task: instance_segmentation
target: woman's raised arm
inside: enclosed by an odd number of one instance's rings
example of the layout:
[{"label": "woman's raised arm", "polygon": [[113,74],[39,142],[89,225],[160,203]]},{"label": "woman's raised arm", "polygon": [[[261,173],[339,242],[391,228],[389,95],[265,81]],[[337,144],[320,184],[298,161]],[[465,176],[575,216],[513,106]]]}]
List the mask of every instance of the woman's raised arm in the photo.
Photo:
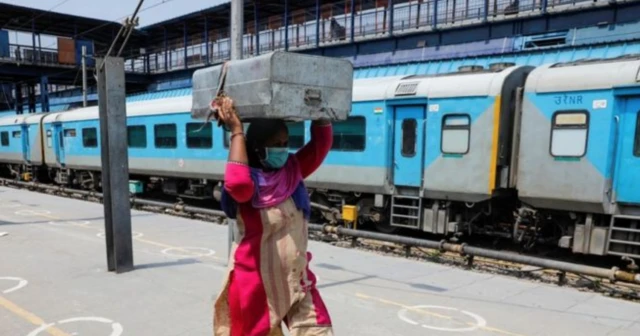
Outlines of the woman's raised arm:
[{"label": "woman's raised arm", "polygon": [[241,122],[235,111],[232,99],[225,97],[216,100],[213,104],[212,108],[217,108],[219,112],[218,115],[220,119],[231,131],[228,161],[225,168],[224,187],[234,200],[239,203],[244,203],[250,200],[254,192],[254,183],[251,178],[245,141],[244,130]]},{"label": "woman's raised arm", "polygon": [[333,138],[333,134],[332,125],[330,120],[314,120],[311,125],[311,140],[295,154],[300,166],[301,173],[303,178],[306,178],[316,171],[318,167],[322,164],[332,146]]}]

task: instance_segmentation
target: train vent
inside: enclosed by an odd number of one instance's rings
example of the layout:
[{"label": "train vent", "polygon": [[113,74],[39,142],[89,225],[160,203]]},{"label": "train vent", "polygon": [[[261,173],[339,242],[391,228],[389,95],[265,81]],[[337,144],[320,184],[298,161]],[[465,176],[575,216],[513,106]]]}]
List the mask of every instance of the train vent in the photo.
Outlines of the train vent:
[{"label": "train vent", "polygon": [[484,70],[484,67],[480,65],[466,65],[464,66],[460,66],[458,69],[459,72],[471,72],[480,71]]},{"label": "train vent", "polygon": [[516,65],[515,63],[509,62],[503,62],[499,63],[493,63],[489,65],[490,70],[493,71],[501,71],[508,68]]},{"label": "train vent", "polygon": [[410,82],[408,83],[400,83],[396,89],[395,94],[397,96],[415,95],[417,93],[417,89],[419,82]]}]

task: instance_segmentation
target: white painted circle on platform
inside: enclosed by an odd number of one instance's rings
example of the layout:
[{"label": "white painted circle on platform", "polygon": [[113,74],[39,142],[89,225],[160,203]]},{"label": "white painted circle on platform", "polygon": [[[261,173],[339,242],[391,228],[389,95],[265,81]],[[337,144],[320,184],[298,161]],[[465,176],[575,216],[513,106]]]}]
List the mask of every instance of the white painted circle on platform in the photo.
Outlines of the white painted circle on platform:
[{"label": "white painted circle on platform", "polygon": [[91,224],[91,222],[89,221],[76,221],[70,220],[72,221],[50,221],[49,223],[50,225],[59,226],[82,226]]},{"label": "white painted circle on platform", "polygon": [[[425,328],[433,330],[449,332],[470,332],[486,326],[487,323],[485,319],[477,314],[455,308],[451,307],[424,305],[410,307],[409,309],[403,309],[398,312],[398,317],[405,322],[414,325],[419,325]],[[457,312],[472,318],[474,321],[467,324],[473,324],[467,327],[455,328],[438,327],[418,322],[408,316],[411,310],[420,310],[418,309],[440,310],[444,310],[452,312]]]},{"label": "white painted circle on platform", "polygon": [[8,281],[17,282],[18,284],[13,287],[6,289],[2,291],[3,294],[7,294],[18,290],[24,287],[28,284],[28,281],[24,279],[17,277],[0,277],[0,281]]},{"label": "white painted circle on platform", "polygon": [[111,324],[112,332],[107,336],[118,336],[122,335],[124,329],[121,324],[105,318],[95,317],[80,317],[76,318],[72,318],[59,321],[55,323],[45,324],[34,330],[26,336],[36,336],[38,335],[47,329],[57,324],[59,325],[77,322],[95,322],[107,324]]},{"label": "white painted circle on platform", "polygon": [[[215,255],[215,251],[207,248],[195,247],[170,247],[172,248],[167,248],[161,251],[164,254],[176,257],[203,257]],[[191,253],[189,254],[183,254],[185,253]],[[176,252],[173,251],[178,251]]]},{"label": "white painted circle on platform", "polygon": [[23,210],[19,210],[15,212],[16,215],[25,216],[31,216],[46,215],[51,213],[50,211],[41,209],[27,209]]},{"label": "white painted circle on platform", "polygon": [[[132,238],[139,238],[143,236],[143,234],[142,233],[133,231],[132,234]],[[105,233],[106,232],[102,231],[97,234],[98,237],[103,238],[105,237]]]}]

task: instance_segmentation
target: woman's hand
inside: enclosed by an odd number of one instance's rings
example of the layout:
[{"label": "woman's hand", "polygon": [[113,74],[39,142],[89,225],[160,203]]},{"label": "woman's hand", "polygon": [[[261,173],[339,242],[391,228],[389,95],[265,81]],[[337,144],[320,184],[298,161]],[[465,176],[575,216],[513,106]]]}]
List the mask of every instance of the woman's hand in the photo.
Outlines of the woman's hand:
[{"label": "woman's hand", "polygon": [[213,109],[218,109],[217,118],[219,122],[224,123],[227,127],[232,133],[243,132],[243,128],[242,123],[236,112],[235,108],[233,104],[233,100],[229,97],[218,97],[212,102],[211,107]]}]

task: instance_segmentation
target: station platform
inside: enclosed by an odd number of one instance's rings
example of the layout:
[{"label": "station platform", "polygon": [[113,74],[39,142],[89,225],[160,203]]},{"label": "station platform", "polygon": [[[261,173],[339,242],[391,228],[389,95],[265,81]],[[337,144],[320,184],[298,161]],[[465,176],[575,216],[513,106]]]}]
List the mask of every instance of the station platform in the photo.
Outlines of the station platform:
[{"label": "station platform", "polygon": [[[0,336],[78,335],[101,336],[189,336],[212,335],[213,303],[226,269],[227,249],[227,228],[213,223],[139,211],[132,211],[136,271],[117,275],[106,272],[106,252],[103,229],[103,207],[99,204],[0,187],[0,233],[0,281]],[[311,242],[309,247],[314,256],[311,267],[318,276],[318,286],[331,314],[336,335],[356,336],[473,335],[560,335],[640,335],[640,304],[613,299],[597,294],[496,275],[486,274],[337,247],[325,243]]]}]

